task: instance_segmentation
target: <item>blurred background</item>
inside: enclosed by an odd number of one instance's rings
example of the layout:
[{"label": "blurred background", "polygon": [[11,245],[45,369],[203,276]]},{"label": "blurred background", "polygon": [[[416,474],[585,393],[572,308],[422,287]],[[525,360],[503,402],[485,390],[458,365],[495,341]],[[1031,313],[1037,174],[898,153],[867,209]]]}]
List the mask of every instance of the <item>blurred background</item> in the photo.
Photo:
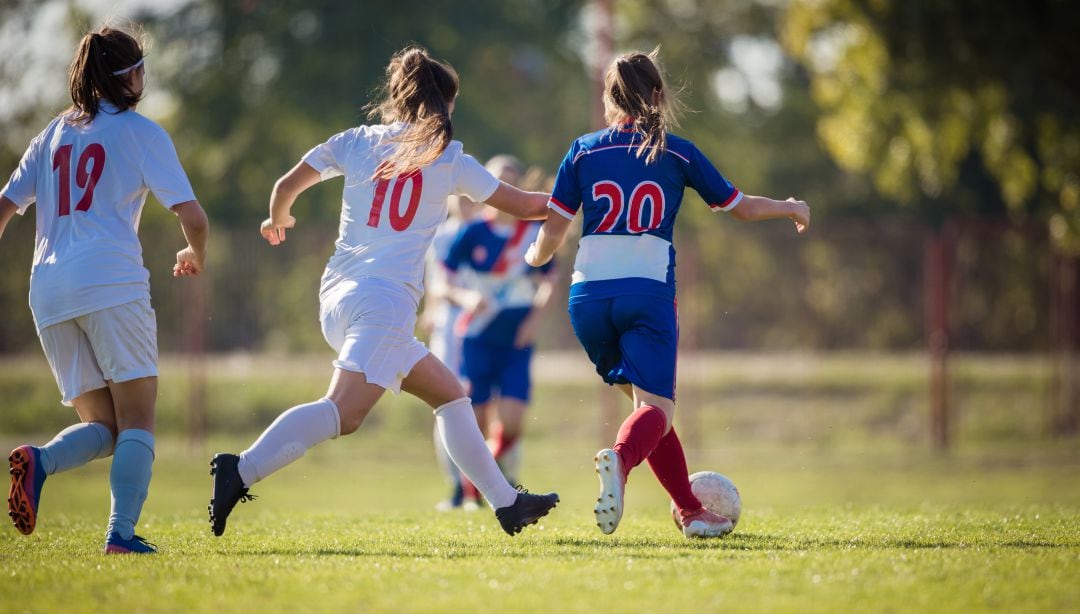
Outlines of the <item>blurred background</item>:
[{"label": "blurred background", "polygon": [[[283,409],[324,390],[331,357],[317,325],[317,283],[336,234],[341,184],[331,181],[306,194],[294,210],[300,222],[283,247],[271,250],[256,233],[274,180],[328,136],[360,123],[390,55],[412,41],[455,66],[463,82],[454,118],[455,135],[478,160],[508,152],[553,173],[573,138],[598,127],[598,76],[615,53],[658,46],[670,81],[689,106],[678,132],[694,141],[744,192],[807,200],[815,218],[806,237],[783,222],[744,224],[712,214],[689,190],[676,232],[682,337],[680,416],[692,454],[715,461],[711,448],[764,445],[829,453],[847,448],[968,452],[1078,466],[1080,302],[1080,4],[1061,0],[1018,2],[859,0],[369,0],[364,2],[228,0],[7,0],[0,6],[0,175],[6,179],[32,137],[67,104],[66,70],[80,34],[108,20],[140,23],[149,42],[147,98],[138,110],[167,127],[213,226],[207,277],[174,281],[169,269],[182,240],[175,218],[149,200],[141,229],[163,354],[159,427],[200,445],[207,433],[256,433]],[[13,221],[0,244],[0,400],[0,436],[55,432],[70,422],[43,360],[26,300],[35,224],[30,216]],[[573,437],[601,442],[626,410],[596,382],[560,307],[553,309],[539,347],[536,425],[529,437]],[[431,422],[424,411],[374,413],[374,426],[426,434]],[[571,242],[559,257],[568,270],[575,254]]]}]

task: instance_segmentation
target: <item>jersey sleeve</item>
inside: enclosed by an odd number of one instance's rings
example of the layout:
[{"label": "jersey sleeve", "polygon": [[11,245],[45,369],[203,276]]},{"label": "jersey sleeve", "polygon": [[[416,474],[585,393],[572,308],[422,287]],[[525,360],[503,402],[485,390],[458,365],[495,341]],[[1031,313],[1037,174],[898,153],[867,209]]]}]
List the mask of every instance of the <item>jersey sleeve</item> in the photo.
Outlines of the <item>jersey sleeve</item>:
[{"label": "jersey sleeve", "polygon": [[29,206],[36,201],[37,175],[39,168],[40,152],[43,140],[40,133],[30,144],[22,157],[18,166],[13,172],[6,184],[0,192],[0,196],[6,197],[16,205],[18,214],[23,215]]},{"label": "jersey sleeve", "polygon": [[468,261],[470,248],[469,239],[469,230],[470,226],[466,225],[460,228],[456,235],[450,243],[449,247],[442,259],[442,264],[451,271],[457,272],[461,265]]},{"label": "jersey sleeve", "polygon": [[345,174],[345,162],[352,144],[356,136],[355,128],[334,135],[325,142],[316,146],[310,150],[302,157],[302,161],[307,164],[319,173],[323,181]]},{"label": "jersey sleeve", "polygon": [[743,199],[743,193],[737,189],[725,178],[721,174],[704,154],[696,147],[692,147],[686,172],[688,185],[695,189],[713,211],[730,211]]},{"label": "jersey sleeve", "polygon": [[151,141],[142,164],[142,172],[144,182],[160,203],[167,208],[196,199],[192,187],[186,174],[182,167],[171,139],[162,129],[157,137]]},{"label": "jersey sleeve", "polygon": [[467,154],[458,155],[455,165],[453,193],[466,196],[478,203],[486,201],[496,190],[501,182],[473,157]]},{"label": "jersey sleeve", "polygon": [[581,204],[581,192],[575,167],[575,162],[577,147],[576,141],[570,148],[559,167],[551,197],[548,203],[548,208],[568,219],[572,219],[580,208]]}]

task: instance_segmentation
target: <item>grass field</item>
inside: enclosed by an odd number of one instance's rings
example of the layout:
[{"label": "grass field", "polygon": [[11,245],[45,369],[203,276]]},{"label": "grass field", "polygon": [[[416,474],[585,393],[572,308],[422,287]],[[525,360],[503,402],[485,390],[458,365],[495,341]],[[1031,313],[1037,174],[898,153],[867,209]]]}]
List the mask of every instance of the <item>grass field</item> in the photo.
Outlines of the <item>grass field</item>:
[{"label": "grass field", "polygon": [[[431,507],[445,491],[428,446],[430,417],[408,400],[388,400],[359,434],[325,444],[252,490],[260,499],[239,506],[224,538],[211,536],[205,510],[210,484],[207,463],[212,451],[239,449],[257,432],[216,428],[210,443],[192,449],[178,433],[163,434],[140,532],[162,548],[158,557],[106,557],[100,554],[108,506],[107,461],[53,477],[45,485],[38,531],[26,538],[10,528],[0,532],[0,611],[287,611],[332,610],[413,612],[778,611],[1076,611],[1080,606],[1080,456],[1076,442],[1037,438],[1039,367],[1021,362],[977,361],[958,369],[957,397],[963,417],[953,453],[932,457],[918,439],[919,371],[903,360],[875,365],[861,359],[845,380],[842,363],[826,361],[786,385],[756,371],[752,360],[686,393],[710,410],[698,416],[700,442],[689,451],[691,470],[714,469],[729,475],[742,489],[745,515],[734,533],[722,541],[687,541],[673,528],[664,494],[645,466],[632,474],[624,521],[614,536],[602,536],[592,524],[591,506],[596,488],[590,460],[599,442],[595,411],[580,413],[596,398],[591,384],[541,380],[532,430],[526,442],[525,484],[535,491],[556,489],[563,502],[545,521],[513,539],[502,533],[490,512],[438,514]],[[289,405],[325,383],[297,368],[281,401]],[[250,403],[218,409],[216,424],[247,425]],[[20,434],[12,427],[0,431],[0,444],[8,446],[45,437]],[[227,370],[214,370],[211,385],[227,387]],[[237,390],[237,398],[257,397],[256,392]]]}]

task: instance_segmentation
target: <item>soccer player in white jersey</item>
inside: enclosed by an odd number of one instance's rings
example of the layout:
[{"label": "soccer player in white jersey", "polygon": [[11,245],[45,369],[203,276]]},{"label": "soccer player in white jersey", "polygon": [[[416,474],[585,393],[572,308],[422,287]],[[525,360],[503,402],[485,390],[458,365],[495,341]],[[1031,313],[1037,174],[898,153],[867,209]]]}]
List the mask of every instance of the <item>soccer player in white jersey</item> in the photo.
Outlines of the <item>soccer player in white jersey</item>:
[{"label": "soccer player in white jersey", "polygon": [[113,455],[110,479],[112,501],[105,546],[105,553],[154,553],[156,548],[134,532],[148,490],[154,453],[154,411],[157,389],[156,320],[150,302],[148,270],[144,269],[137,229],[148,191],[178,217],[188,245],[177,254],[174,276],[198,275],[204,270],[208,221],[180,164],[169,135],[158,125],[134,111],[143,94],[145,68],[142,46],[132,35],[106,26],[83,37],[68,75],[73,106],[55,119],[31,143],[0,195],[0,237],[8,222],[36,202],[36,240],[30,283],[30,305],[44,351],[59,387],[64,405],[73,406],[80,420],[41,447],[19,445],[9,456],[12,479],[8,500],[9,514],[20,532],[30,534],[36,527],[42,486],[47,476]]},{"label": "soccer player in white jersey", "polygon": [[325,339],[339,354],[326,397],[285,410],[249,448],[239,454],[217,454],[212,461],[213,492],[209,510],[214,535],[221,535],[237,502],[251,498],[247,490],[321,442],[354,432],[386,389],[412,393],[434,408],[436,424],[450,457],[488,500],[504,530],[512,536],[548,513],[558,502],[557,494],[536,495],[512,487],[501,473],[478,427],[472,406],[458,378],[413,336],[417,307],[423,292],[424,259],[437,228],[447,218],[447,196],[458,193],[521,217],[544,218],[548,194],[523,191],[497,180],[452,139],[451,115],[459,86],[455,70],[414,46],[397,53],[388,64],[384,99],[370,109],[383,123],[349,128],[310,150],[297,165],[278,180],[270,197],[270,217],[261,224],[261,233],[271,245],[279,245],[296,222],[289,212],[299,194],[322,180],[345,176],[339,237],[320,284],[320,319]]},{"label": "soccer player in white jersey", "polygon": [[570,290],[569,313],[576,334],[600,376],[609,384],[618,385],[634,401],[635,411],[623,423],[612,448],[599,451],[595,460],[602,488],[594,510],[600,531],[608,535],[616,529],[622,517],[625,484],[631,470],[645,459],[679,509],[683,534],[688,537],[721,537],[732,530],[732,521],[703,507],[691,490],[684,453],[673,426],[678,335],[673,228],[686,186],[694,188],[714,211],[727,211],[740,220],[791,219],[800,233],[809,226],[810,212],[805,202],[790,199],[783,201],[747,195],[732,186],[693,143],[667,132],[674,120],[673,103],[655,59],[656,53],[630,53],[617,58],[606,72],[603,99],[608,128],[576,139],[560,166],[549,207],[558,215],[549,216],[524,259],[534,267],[546,263],[564,240],[571,221],[580,209],[583,214],[583,227]]}]

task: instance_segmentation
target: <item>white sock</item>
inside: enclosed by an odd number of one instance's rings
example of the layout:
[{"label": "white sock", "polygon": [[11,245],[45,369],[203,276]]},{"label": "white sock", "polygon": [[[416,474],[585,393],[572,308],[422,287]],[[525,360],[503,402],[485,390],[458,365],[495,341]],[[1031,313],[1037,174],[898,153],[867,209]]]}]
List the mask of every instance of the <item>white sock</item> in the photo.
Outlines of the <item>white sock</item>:
[{"label": "white sock", "polygon": [[307,450],[324,441],[338,437],[340,433],[340,418],[338,408],[331,400],[324,398],[314,402],[296,406],[282,413],[249,448],[240,454],[238,469],[245,486],[249,488],[278,470],[302,457]]},{"label": "white sock", "polygon": [[500,470],[487,446],[479,428],[470,398],[464,397],[438,407],[434,411],[438,430],[446,450],[454,462],[483,495],[493,510],[513,505],[518,493],[508,482]]},{"label": "white sock", "polygon": [[46,476],[76,468],[96,459],[106,457],[112,454],[114,441],[111,431],[100,423],[91,422],[72,425],[57,434],[50,442],[39,448],[42,462]]}]

